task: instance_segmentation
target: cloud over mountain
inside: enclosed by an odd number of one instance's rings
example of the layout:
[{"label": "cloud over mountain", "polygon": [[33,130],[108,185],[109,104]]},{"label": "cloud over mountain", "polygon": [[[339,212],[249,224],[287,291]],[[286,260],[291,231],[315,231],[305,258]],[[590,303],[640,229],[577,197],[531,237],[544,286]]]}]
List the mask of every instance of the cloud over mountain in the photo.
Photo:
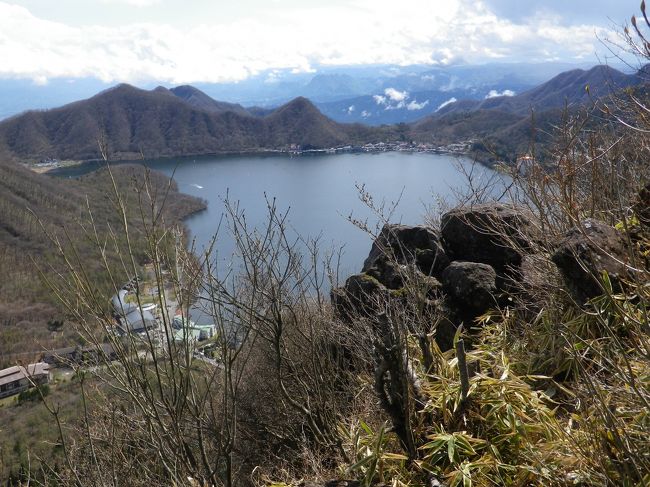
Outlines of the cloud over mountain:
[{"label": "cloud over mountain", "polygon": [[496,90],[490,90],[488,94],[485,97],[486,99],[498,97],[505,96],[511,97],[516,95],[516,92],[512,90],[506,89],[501,92],[500,92]]},{"label": "cloud over mountain", "polygon": [[429,99],[419,103],[416,99],[410,99],[410,94],[406,91],[400,91],[392,87],[384,89],[384,95],[373,95],[373,98],[376,104],[384,107],[384,110],[393,110],[405,108],[410,111],[420,110],[429,104]]},{"label": "cloud over mountain", "polygon": [[455,97],[452,97],[439,105],[436,111],[438,111],[447,106],[458,101]]}]

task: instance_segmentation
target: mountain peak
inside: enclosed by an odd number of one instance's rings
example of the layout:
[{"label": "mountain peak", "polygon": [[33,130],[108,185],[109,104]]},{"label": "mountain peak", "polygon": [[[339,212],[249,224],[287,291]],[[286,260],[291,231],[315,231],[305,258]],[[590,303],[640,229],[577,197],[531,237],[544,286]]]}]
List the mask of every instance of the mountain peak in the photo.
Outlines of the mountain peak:
[{"label": "mountain peak", "polygon": [[204,92],[193,86],[189,85],[180,85],[170,89],[170,91],[176,95],[181,97],[194,94],[195,95],[199,94],[207,96]]},{"label": "mountain peak", "polygon": [[310,100],[302,96],[298,96],[280,107],[272,113],[277,113],[281,111],[290,111],[294,112],[299,111],[303,112],[310,111],[318,114],[322,116],[321,112],[318,109]]},{"label": "mountain peak", "polygon": [[140,89],[130,84],[126,83],[120,83],[100,93],[115,92],[123,92],[140,90]]},{"label": "mountain peak", "polygon": [[227,102],[217,101],[201,90],[191,85],[181,85],[171,89],[169,92],[193,107],[210,112],[218,113],[233,112],[244,117],[252,115],[244,109],[241,105]]},{"label": "mountain peak", "polygon": [[117,96],[135,93],[144,91],[136,87],[127,83],[120,83],[116,85],[101,91],[89,99],[96,99],[103,98],[107,96]]},{"label": "mountain peak", "polygon": [[170,94],[170,90],[167,88],[163,86],[160,85],[153,89],[152,92],[157,93]]}]

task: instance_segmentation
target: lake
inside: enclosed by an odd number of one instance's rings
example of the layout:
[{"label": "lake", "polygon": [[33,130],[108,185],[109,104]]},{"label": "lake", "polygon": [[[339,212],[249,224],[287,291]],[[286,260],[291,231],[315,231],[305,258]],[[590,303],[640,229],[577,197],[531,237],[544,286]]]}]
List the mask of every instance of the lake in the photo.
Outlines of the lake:
[{"label": "lake", "polygon": [[[275,200],[280,211],[289,211],[289,222],[292,230],[304,237],[319,237],[321,250],[343,247],[340,270],[342,278],[359,271],[370,249],[371,238],[348,221],[348,216],[367,221],[372,228],[380,221],[360,200],[357,186],[363,185],[379,204],[383,199],[387,205],[400,200],[391,221],[412,224],[421,223],[426,212],[441,198],[453,204],[456,199],[455,192],[467,189],[467,180],[461,169],[472,171],[478,180],[495,179],[496,172],[453,155],[425,153],[384,152],[311,156],[265,155],[239,155],[160,159],[140,161],[149,167],[174,177],[181,191],[208,200],[208,209],[188,218],[186,222],[198,251],[208,245],[224,213],[223,201],[227,194],[231,201],[238,201],[245,214],[248,225],[263,226],[267,215],[266,197]],[[98,164],[86,164],[57,170],[53,174],[59,177],[77,177],[97,168]],[[231,260],[232,242],[223,235],[216,243],[220,261],[223,265]]]}]

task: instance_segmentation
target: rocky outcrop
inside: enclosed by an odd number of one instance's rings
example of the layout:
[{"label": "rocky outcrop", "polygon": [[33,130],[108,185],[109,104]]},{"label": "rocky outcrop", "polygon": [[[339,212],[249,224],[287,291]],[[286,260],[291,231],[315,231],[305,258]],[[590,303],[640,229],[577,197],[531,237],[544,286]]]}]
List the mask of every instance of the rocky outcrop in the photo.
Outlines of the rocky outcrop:
[{"label": "rocky outcrop", "polygon": [[454,209],[441,217],[441,232],[444,248],[451,259],[482,263],[492,266],[498,274],[503,275],[519,268],[525,255],[532,252],[537,233],[532,216],[522,209],[510,205],[490,203]]},{"label": "rocky outcrop", "polygon": [[499,204],[486,204],[452,210],[442,216],[441,232],[427,226],[385,225],[374,242],[360,274],[350,277],[342,288],[332,290],[332,300],[340,316],[349,321],[359,316],[372,319],[390,307],[404,305],[409,296],[417,296],[421,315],[430,317],[431,329],[425,332],[433,332],[440,348],[446,350],[452,346],[455,331],[461,323],[470,329],[475,319],[497,304],[497,298],[503,290],[506,277],[512,278],[532,248],[536,231],[531,218],[523,211],[511,206]]},{"label": "rocky outcrop", "polygon": [[621,279],[628,274],[626,244],[621,234],[615,229],[599,221],[592,219],[588,219],[567,232],[559,243],[552,257],[553,261],[559,268],[569,291],[575,300],[580,304],[601,294],[602,290],[599,280],[603,272],[607,273],[616,291],[620,290]]},{"label": "rocky outcrop", "polygon": [[569,291],[580,304],[602,292],[598,278],[604,270],[608,273],[617,291],[622,278],[627,275],[627,249],[624,240],[615,229],[595,220],[587,220],[567,233],[557,246],[552,257],[540,250],[541,239],[533,218],[527,211],[503,204],[483,204],[465,208],[457,208],[441,216],[441,231],[424,226],[386,225],[376,239],[360,274],[350,277],[344,286],[332,292],[332,298],[340,316],[349,319],[359,315],[372,319],[395,304],[401,306],[401,312],[409,308],[404,306],[413,296],[417,297],[418,316],[431,321],[430,333],[436,328],[435,338],[442,350],[452,347],[454,332],[462,323],[467,330],[474,326],[477,318],[498,305],[519,306],[531,313],[537,313],[540,296],[554,292],[563,277]]}]

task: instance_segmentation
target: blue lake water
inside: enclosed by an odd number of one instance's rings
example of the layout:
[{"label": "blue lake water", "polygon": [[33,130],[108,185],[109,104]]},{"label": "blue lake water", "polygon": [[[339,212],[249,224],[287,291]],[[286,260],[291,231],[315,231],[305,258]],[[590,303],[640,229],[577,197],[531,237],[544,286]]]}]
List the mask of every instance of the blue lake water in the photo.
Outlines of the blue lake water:
[{"label": "blue lake water", "polygon": [[[288,219],[292,230],[305,237],[320,237],[320,248],[324,250],[344,246],[339,273],[342,278],[359,271],[370,249],[371,238],[348,221],[348,216],[367,221],[373,228],[379,220],[360,200],[356,185],[364,185],[378,204],[383,200],[389,205],[399,199],[399,204],[390,221],[408,224],[421,223],[427,210],[441,197],[453,205],[456,191],[467,189],[467,180],[460,168],[473,172],[478,180],[494,179],[495,174],[492,170],[451,155],[420,153],[386,152],[316,156],[254,155],[219,156],[143,161],[147,166],[174,177],[181,191],[208,200],[208,209],[188,218],[186,222],[198,251],[208,245],[218,226],[224,212],[223,200],[227,194],[231,201],[238,201],[245,214],[249,227],[265,224],[267,213],[266,198],[275,199],[280,211],[289,211]],[[230,262],[233,244],[225,234],[216,241],[221,263]],[[58,177],[75,177],[96,169],[96,165],[89,164],[56,171]]]}]

